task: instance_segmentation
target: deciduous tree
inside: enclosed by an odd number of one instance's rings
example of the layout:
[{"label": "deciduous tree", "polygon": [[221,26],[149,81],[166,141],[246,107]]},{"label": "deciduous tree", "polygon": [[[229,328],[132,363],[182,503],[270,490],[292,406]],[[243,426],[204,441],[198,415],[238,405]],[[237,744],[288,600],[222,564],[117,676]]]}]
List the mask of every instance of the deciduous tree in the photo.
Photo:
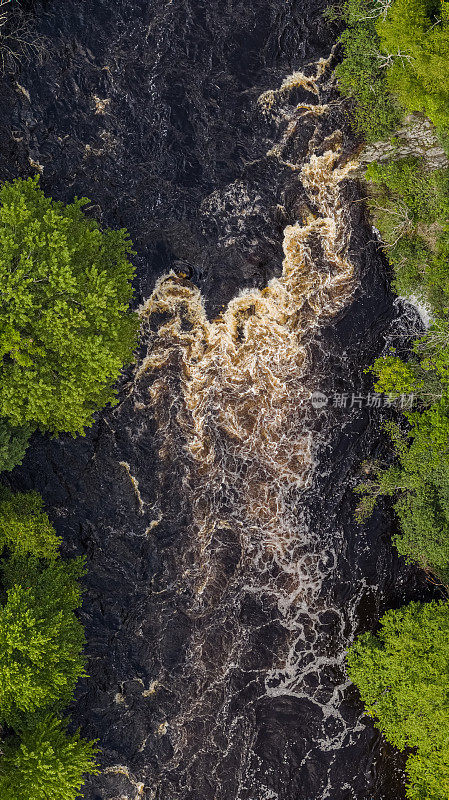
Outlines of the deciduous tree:
[{"label": "deciduous tree", "polygon": [[80,796],[84,773],[97,774],[98,770],[95,762],[96,744],[82,739],[78,732],[70,736],[66,731],[66,724],[54,715],[36,716],[21,732],[20,737],[10,737],[2,746],[3,754],[0,760],[0,797],[9,800],[74,800]]},{"label": "deciduous tree", "polygon": [[398,610],[389,610],[382,619],[379,634],[366,633],[358,638],[348,652],[348,669],[351,679],[358,687],[368,715],[372,717],[389,742],[400,749],[416,748],[416,752],[409,756],[407,763],[408,784],[407,797],[411,800],[446,800],[449,795],[449,708],[447,702],[449,691],[449,604],[445,602],[424,604],[412,603]]},{"label": "deciduous tree", "polygon": [[39,187],[37,179],[18,180],[2,185],[0,192],[0,415],[16,426],[28,425],[37,426],[43,431],[81,433],[92,423],[94,412],[115,399],[113,385],[123,365],[130,360],[136,338],[137,324],[136,316],[128,311],[132,291],[130,282],[134,271],[127,256],[132,252],[129,238],[125,230],[100,230],[98,223],[82,211],[89,201],[84,198],[67,205],[45,196]]}]

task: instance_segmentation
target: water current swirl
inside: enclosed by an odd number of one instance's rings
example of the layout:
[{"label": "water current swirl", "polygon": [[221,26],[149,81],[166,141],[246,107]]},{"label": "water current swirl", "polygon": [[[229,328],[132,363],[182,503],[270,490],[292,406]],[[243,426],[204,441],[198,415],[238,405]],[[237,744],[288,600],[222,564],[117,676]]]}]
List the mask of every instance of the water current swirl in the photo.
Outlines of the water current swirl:
[{"label": "water current swirl", "polygon": [[[320,144],[320,152],[311,152],[303,165],[284,161],[283,154],[289,139],[305,115],[322,116],[328,107],[319,103],[319,83],[331,59],[321,60],[314,74],[294,73],[286,79],[279,90],[264,93],[259,102],[266,113],[287,117],[287,126],[281,141],[268,154],[297,170],[309,199],[304,218],[285,228],[283,242],[284,257],[282,275],[271,280],[263,290],[247,289],[233,298],[214,321],[208,319],[200,290],[182,275],[172,272],[161,277],[140,311],[143,329],[148,337],[148,351],[137,371],[136,384],[151,372],[150,403],[158,423],[159,453],[163,463],[181,453],[183,463],[182,494],[191,509],[190,545],[183,555],[182,581],[190,589],[189,613],[196,617],[207,616],[223,594],[223,552],[238,541],[239,555],[233,578],[233,603],[240,592],[263,596],[267,604],[276,606],[288,643],[279,662],[265,673],[266,695],[303,695],[304,678],[317,670],[317,660],[304,662],[304,613],[311,627],[325,608],[317,606],[322,580],[333,562],[309,529],[301,505],[302,493],[313,481],[315,443],[304,411],[312,393],[306,378],[309,368],[309,347],[318,329],[349,302],[357,280],[349,255],[350,228],[348,212],[340,188],[357,164],[342,160],[338,132]],[[191,722],[215,705],[210,699],[218,690],[224,693],[243,651],[238,633],[230,631],[227,652],[217,655],[212,682],[202,629],[191,643],[187,661],[188,681],[197,683],[196,701],[171,722],[172,743],[179,759],[185,759]],[[287,111],[282,106],[292,89],[301,87],[316,97],[317,103],[302,103]],[[338,715],[338,691],[334,702],[330,698],[327,716]],[[327,746],[337,748],[342,742],[338,736],[328,740]],[[334,663],[335,657],[320,656],[320,665]]]}]

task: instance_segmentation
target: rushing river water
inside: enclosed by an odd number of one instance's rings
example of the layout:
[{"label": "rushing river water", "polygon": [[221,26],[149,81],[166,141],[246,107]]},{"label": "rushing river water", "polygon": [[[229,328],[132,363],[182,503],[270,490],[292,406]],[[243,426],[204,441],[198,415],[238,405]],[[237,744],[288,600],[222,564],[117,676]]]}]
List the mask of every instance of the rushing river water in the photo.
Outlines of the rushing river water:
[{"label": "rushing river water", "polygon": [[[321,20],[325,3],[290,0],[80,0],[63,4],[50,1],[26,6],[25,37],[31,44],[13,73],[10,62],[2,82],[0,153],[2,177],[41,173],[43,188],[60,200],[86,194],[92,201],[91,212],[107,225],[128,227],[137,251],[136,296],[142,319],[142,348],[122,383],[119,406],[106,412],[85,439],[36,440],[12,484],[40,490],[70,553],[88,553],[87,591],[82,615],[87,634],[90,678],[80,683],[74,717],[86,735],[101,739],[103,773],[86,784],[86,800],[401,800],[403,758],[386,746],[367,719],[344,671],[344,651],[358,629],[374,626],[383,609],[426,594],[424,578],[398,560],[390,544],[391,518],[381,506],[366,526],[355,525],[353,491],[363,457],[387,451],[378,429],[384,410],[367,406],[370,384],[363,370],[386,345],[415,325],[414,315],[390,296],[385,265],[364,216],[360,188],[351,177],[353,142],[332,78],[334,32]],[[332,399],[320,409],[310,401],[315,390]]]}]

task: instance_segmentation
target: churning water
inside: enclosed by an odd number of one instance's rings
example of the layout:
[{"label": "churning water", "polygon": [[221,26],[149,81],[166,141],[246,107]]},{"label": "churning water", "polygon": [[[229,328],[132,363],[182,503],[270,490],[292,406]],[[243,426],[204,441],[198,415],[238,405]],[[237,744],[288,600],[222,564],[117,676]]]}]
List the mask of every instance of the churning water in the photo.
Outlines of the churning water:
[{"label": "churning water", "polygon": [[[325,3],[290,0],[107,0],[59,3],[33,3],[26,21],[30,40],[40,43],[3,82],[0,157],[4,177],[40,170],[44,188],[60,199],[86,194],[92,198],[92,212],[107,225],[127,225],[136,244],[142,344],[136,366],[123,382],[118,408],[106,412],[85,440],[36,441],[13,484],[40,489],[70,552],[87,552],[89,570],[83,616],[87,634],[90,678],[80,684],[74,715],[86,735],[101,739],[104,773],[86,783],[88,800],[400,800],[403,760],[386,747],[365,717],[344,670],[344,651],[359,627],[374,627],[381,611],[422,593],[419,576],[399,562],[389,542],[391,520],[382,508],[368,525],[358,528],[353,519],[359,464],[368,454],[387,455],[378,425],[383,412],[358,402],[335,403],[330,399],[366,395],[370,388],[363,370],[384,347],[415,324],[391,298],[374,234],[365,222],[359,186],[351,178],[354,143],[332,81],[334,33],[321,20]],[[331,400],[319,409],[310,400],[317,389]]]}]

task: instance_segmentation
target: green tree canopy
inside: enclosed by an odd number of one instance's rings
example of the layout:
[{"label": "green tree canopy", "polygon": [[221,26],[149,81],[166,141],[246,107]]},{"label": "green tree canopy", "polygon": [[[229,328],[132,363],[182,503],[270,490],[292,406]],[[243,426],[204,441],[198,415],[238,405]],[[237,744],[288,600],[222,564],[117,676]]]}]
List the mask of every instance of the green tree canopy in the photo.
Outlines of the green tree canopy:
[{"label": "green tree canopy", "polygon": [[81,603],[81,592],[78,580],[83,572],[83,561],[78,559],[67,562],[59,560],[43,565],[34,558],[17,556],[9,559],[3,567],[3,584],[6,590],[6,597],[0,609],[0,720],[17,729],[26,715],[41,709],[48,709],[65,705],[71,700],[77,679],[85,674],[82,650],[84,643],[84,633],[81,625],[74,613]]},{"label": "green tree canopy", "polygon": [[75,800],[83,783],[83,773],[96,772],[94,743],[67,734],[65,724],[56,716],[71,699],[77,679],[85,674],[82,650],[84,639],[82,627],[74,613],[81,603],[80,578],[84,571],[82,558],[64,562],[59,555],[60,540],[43,509],[42,498],[35,492],[14,494],[8,489],[0,486],[0,548],[1,562],[0,627],[0,722],[14,729],[1,744],[0,773],[0,798],[14,800]]},{"label": "green tree canopy", "polygon": [[354,112],[355,124],[369,140],[382,138],[397,126],[404,111],[423,112],[432,120],[446,139],[449,126],[449,76],[447,66],[449,58],[449,14],[447,0],[344,0],[328,16],[341,16],[348,26],[339,39],[343,47],[344,57],[336,72],[342,94],[354,98],[356,105]]},{"label": "green tree canopy", "polygon": [[82,796],[79,791],[82,786],[84,773],[97,774],[98,769],[95,763],[96,749],[94,743],[83,740],[78,733],[71,735],[67,734],[65,723],[52,715],[36,716],[21,732],[21,737],[11,737],[2,746],[3,754],[0,760],[0,797],[5,800],[64,800],[73,800]]},{"label": "green tree canopy", "polygon": [[400,121],[402,115],[387,84],[386,71],[382,67],[383,58],[381,53],[379,36],[376,29],[376,22],[382,8],[382,3],[377,0],[347,0],[337,6],[338,10],[327,16],[339,16],[348,24],[339,39],[345,56],[336,69],[339,88],[342,94],[355,100],[353,116],[356,127],[370,141],[376,140],[393,131]]},{"label": "green tree canopy", "polygon": [[96,221],[85,216],[82,209],[89,201],[84,198],[67,205],[47,197],[39,188],[37,178],[4,183],[0,191],[0,414],[14,426],[33,425],[53,433],[65,431],[74,434],[92,424],[94,411],[115,399],[113,385],[124,363],[129,362],[136,339],[137,317],[128,312],[133,271],[127,256],[132,252],[128,235],[123,229],[101,231]]},{"label": "green tree canopy", "polygon": [[388,83],[392,92],[397,95],[402,106],[409,111],[423,111],[438,126],[449,127],[449,15],[447,11],[447,0],[394,0],[390,7],[386,16],[380,18],[377,25],[382,51],[392,57],[388,71]]},{"label": "green tree canopy", "polygon": [[7,546],[10,552],[15,555],[22,555],[29,554],[39,558],[55,559],[59,552],[60,540],[49,520],[48,516],[43,510],[43,499],[37,492],[21,493],[14,494],[5,487],[0,487],[0,554],[3,547]]},{"label": "green tree canopy", "polygon": [[405,412],[409,427],[406,432],[396,425],[387,426],[392,436],[397,462],[391,466],[375,465],[371,477],[357,488],[363,496],[358,508],[358,516],[361,520],[370,513],[378,495],[395,496],[395,509],[401,523],[401,531],[393,537],[397,550],[409,560],[418,562],[422,567],[436,572],[445,583],[449,583],[449,323],[438,319],[425,335],[416,340],[413,353],[408,362],[393,354],[377,359],[372,369],[377,378],[375,390],[395,396],[412,393],[421,405],[419,409]]},{"label": "green tree canopy", "polygon": [[368,633],[359,637],[350,649],[347,658],[350,678],[358,687],[367,712],[375,721],[390,743],[402,750],[406,748],[416,748],[416,752],[409,756],[407,763],[408,784],[407,797],[411,800],[446,800],[449,796],[449,707],[447,701],[449,694],[449,605],[445,602],[425,604],[412,603],[398,610],[388,611],[382,619],[378,636]]},{"label": "green tree canopy", "polygon": [[430,172],[423,169],[422,161],[415,158],[408,158],[385,164],[369,164],[365,174],[369,182],[370,194],[369,203],[377,226],[387,247],[388,257],[395,271],[394,287],[399,294],[418,297],[440,313],[447,309],[449,300],[449,170],[444,168]]},{"label": "green tree canopy", "polygon": [[30,436],[32,432],[32,427],[28,425],[17,427],[13,426],[4,418],[0,418],[0,472],[11,471],[16,465],[21,463],[25,454]]}]

